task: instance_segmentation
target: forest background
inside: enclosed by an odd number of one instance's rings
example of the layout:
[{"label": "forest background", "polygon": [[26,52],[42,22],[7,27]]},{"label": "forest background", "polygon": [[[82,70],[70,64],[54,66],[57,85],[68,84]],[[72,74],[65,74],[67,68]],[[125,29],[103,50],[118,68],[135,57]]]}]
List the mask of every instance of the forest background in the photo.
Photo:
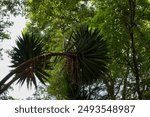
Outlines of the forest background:
[{"label": "forest background", "polygon": [[[88,53],[91,56],[95,56],[91,54],[101,55],[102,61],[88,59],[82,62],[92,62],[86,68],[82,67],[86,74],[83,78],[73,75],[71,77],[65,66],[70,65],[73,69],[77,66],[73,65],[74,59],[62,59],[62,57],[50,57],[47,64],[47,58],[42,65],[51,67],[45,71],[44,74],[48,80],[39,80],[47,86],[36,84],[33,80],[29,81],[26,79],[17,79],[21,85],[26,81],[28,86],[33,83],[37,88],[33,99],[95,99],[93,100],[102,99],[143,99],[150,99],[150,0],[75,0],[13,0],[2,0],[0,3],[0,17],[1,15],[0,24],[0,38],[1,40],[10,38],[6,29],[13,24],[9,16],[12,15],[16,16],[20,14],[24,16],[28,19],[28,22],[23,30],[23,37],[24,39],[26,34],[34,33],[35,36],[40,38],[44,44],[44,49],[48,52],[53,52],[58,53],[67,51],[69,40],[74,30],[80,29],[81,33],[84,32],[88,35],[91,30],[92,35],[97,29],[99,35],[100,33],[102,39],[101,43],[105,42],[107,47],[94,52]],[[0,85],[2,94],[1,95],[1,99],[12,99],[12,97],[8,96],[8,92],[3,92],[4,83],[1,81]],[[93,43],[89,44],[91,48],[96,48],[102,44]],[[11,57],[15,60],[12,55],[15,51],[14,49],[9,52]],[[7,88],[15,81],[6,83]],[[79,82],[74,83],[74,78],[77,78]],[[88,28],[80,28],[80,27],[84,25],[88,26]],[[93,77],[88,76],[89,73],[94,74]],[[82,49],[77,49],[80,54]],[[80,43],[76,48],[81,47]],[[87,42],[84,41],[82,47]],[[29,54],[30,50],[26,53]],[[97,61],[97,65],[94,63]],[[107,70],[103,69],[107,67]],[[99,75],[99,74],[103,74],[103,76]],[[97,79],[95,75],[99,77]],[[15,75],[19,72],[14,73]],[[93,36],[92,38],[97,38]],[[14,63],[12,59],[12,63]]]}]

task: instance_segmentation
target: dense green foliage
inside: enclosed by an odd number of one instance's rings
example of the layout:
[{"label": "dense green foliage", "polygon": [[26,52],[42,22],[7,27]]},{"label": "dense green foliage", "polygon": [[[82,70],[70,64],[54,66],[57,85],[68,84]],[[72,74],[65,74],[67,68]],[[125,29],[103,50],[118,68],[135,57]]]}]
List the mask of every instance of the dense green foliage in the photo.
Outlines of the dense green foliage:
[{"label": "dense green foliage", "polygon": [[[60,54],[65,53],[65,60],[60,57],[52,57],[51,60],[53,69],[47,72],[52,75],[47,84],[49,84],[47,89],[50,96],[54,96],[58,99],[150,99],[150,24],[150,1],[148,0],[73,0],[27,0],[25,4],[26,8],[26,17],[30,20],[23,31],[27,33],[33,32],[42,39],[43,43],[45,43],[45,49],[49,52],[63,52]],[[77,30],[79,26],[84,26],[87,25],[90,27],[86,28],[81,28]],[[106,55],[108,50],[108,58]]]},{"label": "dense green foliage", "polygon": [[[119,80],[121,77],[123,86],[123,90],[119,89],[121,91],[123,100],[124,99],[142,99],[142,95],[149,90],[149,66],[149,48],[148,46],[150,41],[149,34],[150,29],[149,24],[150,16],[149,18],[150,12],[149,2],[146,0],[142,1],[138,0],[129,0],[123,1],[121,2],[116,0],[110,1],[105,0],[103,1],[97,2],[98,12],[95,16],[92,21],[94,26],[101,28],[104,36],[108,41],[108,45],[111,50],[110,56],[112,57],[112,64],[110,64],[110,75],[111,79],[115,79],[112,83],[113,86],[119,77]],[[115,99],[116,95],[114,95]]]}]

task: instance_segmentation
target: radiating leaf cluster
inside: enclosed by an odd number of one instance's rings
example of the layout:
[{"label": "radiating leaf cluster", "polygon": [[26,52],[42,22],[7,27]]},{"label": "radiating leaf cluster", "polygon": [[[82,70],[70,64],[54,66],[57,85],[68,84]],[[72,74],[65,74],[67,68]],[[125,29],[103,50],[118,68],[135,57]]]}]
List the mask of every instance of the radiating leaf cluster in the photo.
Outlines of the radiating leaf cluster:
[{"label": "radiating leaf cluster", "polygon": [[69,77],[73,83],[77,84],[81,83],[82,84],[87,84],[91,83],[96,80],[102,78],[107,69],[106,68],[106,64],[108,60],[107,53],[108,52],[105,41],[102,39],[102,35],[99,34],[100,31],[97,29],[92,30],[87,26],[82,26],[77,30],[73,32],[71,38],[68,40],[68,44],[66,48],[66,51],[71,53],[75,53],[76,56],[70,57],[68,57],[66,66]]},{"label": "radiating leaf cluster", "polygon": [[[33,58],[34,57],[38,56],[44,53],[45,52],[44,47],[44,45],[39,38],[32,34],[29,34],[25,33],[27,34],[22,34],[22,37],[18,37],[18,40],[16,42],[16,47],[13,48],[13,54],[12,52],[11,57],[13,65],[11,67],[15,68],[17,67],[28,60]],[[19,77],[18,81],[22,86],[25,81],[27,82],[27,87],[30,87],[28,86],[33,84],[32,83],[37,87],[36,78],[37,78],[44,84],[45,84],[44,81],[47,80],[46,75],[47,77],[49,76],[45,71],[44,69],[49,68],[49,64],[46,63],[48,62],[44,60],[44,57],[43,60],[35,60],[29,64],[27,64],[22,67],[18,69],[15,75],[17,77]]]}]

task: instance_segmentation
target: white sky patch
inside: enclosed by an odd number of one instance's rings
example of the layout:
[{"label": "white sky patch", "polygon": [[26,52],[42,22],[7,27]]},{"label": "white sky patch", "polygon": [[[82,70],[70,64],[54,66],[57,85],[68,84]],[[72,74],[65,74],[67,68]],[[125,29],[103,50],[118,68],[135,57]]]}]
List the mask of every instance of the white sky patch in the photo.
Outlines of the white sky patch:
[{"label": "white sky patch", "polygon": [[[27,20],[23,17],[22,16],[18,16],[16,17],[11,17],[11,19],[14,23],[14,25],[8,29],[11,34],[10,35],[11,39],[7,40],[5,40],[2,42],[0,42],[0,48],[1,48],[5,49],[2,52],[3,56],[3,60],[0,61],[0,65],[1,69],[0,70],[0,80],[6,76],[9,72],[11,69],[12,68],[7,67],[11,65],[10,60],[11,60],[9,56],[4,52],[7,50],[12,50],[12,47],[15,46],[15,38],[16,40],[17,36],[21,36],[22,30],[25,26]],[[34,91],[33,89],[35,88],[32,88],[32,90],[27,90],[26,83],[21,87],[18,85],[16,85],[16,82],[12,85],[14,89],[14,91],[10,91],[9,94],[15,98],[20,99],[26,99],[27,97],[31,97]]]}]

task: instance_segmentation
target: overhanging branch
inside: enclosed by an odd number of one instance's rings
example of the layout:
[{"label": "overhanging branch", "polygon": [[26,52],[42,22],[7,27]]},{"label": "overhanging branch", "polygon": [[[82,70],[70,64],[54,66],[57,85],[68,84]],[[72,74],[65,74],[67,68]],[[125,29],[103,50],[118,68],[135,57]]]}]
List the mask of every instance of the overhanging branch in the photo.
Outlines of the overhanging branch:
[{"label": "overhanging branch", "polygon": [[11,81],[6,84],[5,84],[7,80],[9,80],[18,70],[24,66],[25,66],[33,62],[35,63],[36,62],[40,61],[44,59],[48,59],[54,56],[66,56],[71,57],[76,56],[76,55],[72,53],[62,52],[55,53],[51,52],[47,52],[49,53],[45,53],[38,56],[32,58],[24,62],[17,67],[13,70],[0,81],[0,95],[9,88],[9,86],[17,80],[18,80],[19,76],[14,77]]}]

